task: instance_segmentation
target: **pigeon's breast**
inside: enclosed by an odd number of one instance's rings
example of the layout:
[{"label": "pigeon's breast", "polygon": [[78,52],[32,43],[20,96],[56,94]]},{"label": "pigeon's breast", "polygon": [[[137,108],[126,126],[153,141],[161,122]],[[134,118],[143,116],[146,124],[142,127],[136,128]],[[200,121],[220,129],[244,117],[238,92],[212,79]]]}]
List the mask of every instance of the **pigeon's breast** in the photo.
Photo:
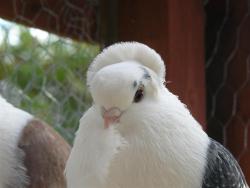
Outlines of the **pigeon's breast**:
[{"label": "pigeon's breast", "polygon": [[[195,159],[190,156],[185,156],[181,152],[179,156],[173,157],[176,154],[172,153],[170,149],[168,154],[168,146],[151,142],[151,141],[140,140],[140,138],[135,138],[135,140],[129,140],[126,148],[125,148],[116,155],[110,165],[109,173],[107,179],[106,183],[105,188],[126,188],[130,187],[143,188],[153,188],[151,187],[160,188],[201,188],[201,183],[199,177],[202,173],[203,167],[196,168],[198,164],[193,164],[193,168],[189,169]],[[185,160],[190,163],[183,163],[182,159]],[[194,162],[199,163],[199,160]],[[159,148],[156,148],[158,144]],[[186,159],[183,159],[184,156]],[[199,176],[196,174],[200,174]]]}]

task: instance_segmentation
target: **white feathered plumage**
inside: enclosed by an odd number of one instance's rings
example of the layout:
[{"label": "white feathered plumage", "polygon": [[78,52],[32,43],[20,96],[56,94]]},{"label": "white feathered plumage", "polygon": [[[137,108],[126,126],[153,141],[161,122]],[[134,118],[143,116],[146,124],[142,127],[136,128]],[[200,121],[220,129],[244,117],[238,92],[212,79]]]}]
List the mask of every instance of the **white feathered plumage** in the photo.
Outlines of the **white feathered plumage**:
[{"label": "white feathered plumage", "polygon": [[20,109],[15,107],[0,96],[0,188],[45,188],[66,188],[65,178],[63,173],[66,161],[69,155],[70,148],[66,141],[51,128],[42,121],[37,119],[32,115]]},{"label": "white feathered plumage", "polygon": [[207,174],[208,155],[213,141],[208,137],[199,124],[192,116],[183,103],[164,86],[165,72],[164,64],[161,58],[156,52],[145,45],[134,42],[127,42],[113,45],[104,50],[92,63],[87,74],[87,81],[94,103],[92,107],[84,114],[80,121],[80,125],[71,154],[66,166],[66,173],[68,188],[199,188],[204,187],[205,183],[211,183],[203,181]]},{"label": "white feathered plumage", "polygon": [[23,128],[27,125],[27,122],[31,120],[33,116],[19,109],[15,108],[4,99],[0,96],[0,188],[11,187],[18,187],[22,188],[26,187],[28,180],[25,167],[23,163],[24,157],[24,152],[20,149],[16,148],[20,139]]}]

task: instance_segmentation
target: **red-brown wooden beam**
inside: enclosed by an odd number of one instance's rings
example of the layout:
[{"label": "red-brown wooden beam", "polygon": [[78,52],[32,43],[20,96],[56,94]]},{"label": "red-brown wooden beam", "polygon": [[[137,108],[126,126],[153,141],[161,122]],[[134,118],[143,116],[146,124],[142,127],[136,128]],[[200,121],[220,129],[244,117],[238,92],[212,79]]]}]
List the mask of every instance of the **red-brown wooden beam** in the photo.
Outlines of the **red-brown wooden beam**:
[{"label": "red-brown wooden beam", "polygon": [[206,121],[205,118],[205,83],[204,54],[204,42],[203,38],[204,18],[202,1],[198,0],[182,1],[184,0],[160,0],[156,1],[142,0],[128,0],[124,1],[119,1],[118,8],[118,16],[117,23],[118,25],[116,41],[139,41],[147,44],[158,51],[166,63],[167,73],[166,80],[172,82],[166,85],[174,93],[180,96],[180,98],[188,107],[199,122],[204,126]]},{"label": "red-brown wooden beam", "polygon": [[90,4],[91,1],[83,0],[9,0],[5,1],[0,1],[0,17],[12,21],[23,24],[29,26],[39,28],[62,36],[69,37],[79,40],[91,41],[95,40],[96,36],[96,10],[95,4]]}]

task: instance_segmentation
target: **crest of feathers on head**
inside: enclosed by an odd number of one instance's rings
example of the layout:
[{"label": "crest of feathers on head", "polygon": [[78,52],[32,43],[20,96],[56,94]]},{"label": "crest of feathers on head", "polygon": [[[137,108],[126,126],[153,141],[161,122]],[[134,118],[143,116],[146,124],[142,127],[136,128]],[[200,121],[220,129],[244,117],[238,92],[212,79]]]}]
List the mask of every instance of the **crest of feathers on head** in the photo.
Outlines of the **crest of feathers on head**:
[{"label": "crest of feathers on head", "polygon": [[126,61],[135,61],[140,64],[147,67],[156,73],[162,83],[164,82],[165,78],[165,68],[164,63],[162,59],[158,53],[156,51],[145,45],[137,42],[122,42],[110,46],[104,49],[94,60],[90,66],[87,73],[87,84],[90,85],[91,80],[92,80],[97,72],[104,67],[113,64],[120,63]]}]

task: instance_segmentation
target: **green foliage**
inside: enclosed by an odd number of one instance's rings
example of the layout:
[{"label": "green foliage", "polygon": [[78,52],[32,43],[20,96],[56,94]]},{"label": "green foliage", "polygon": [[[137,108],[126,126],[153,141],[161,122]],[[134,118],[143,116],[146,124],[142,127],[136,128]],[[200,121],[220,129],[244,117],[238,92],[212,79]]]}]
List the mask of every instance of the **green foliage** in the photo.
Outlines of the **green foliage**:
[{"label": "green foliage", "polygon": [[5,38],[0,45],[0,81],[2,85],[0,92],[10,101],[21,108],[28,111],[38,117],[49,123],[71,143],[73,139],[76,128],[77,130],[78,122],[82,114],[91,104],[91,98],[87,90],[85,79],[87,67],[91,61],[99,51],[99,46],[94,44],[79,43],[57,37],[50,34],[48,39],[42,42],[32,35],[29,29],[20,27],[20,33],[19,42],[14,45],[10,45],[8,38],[8,30],[6,30]]}]

